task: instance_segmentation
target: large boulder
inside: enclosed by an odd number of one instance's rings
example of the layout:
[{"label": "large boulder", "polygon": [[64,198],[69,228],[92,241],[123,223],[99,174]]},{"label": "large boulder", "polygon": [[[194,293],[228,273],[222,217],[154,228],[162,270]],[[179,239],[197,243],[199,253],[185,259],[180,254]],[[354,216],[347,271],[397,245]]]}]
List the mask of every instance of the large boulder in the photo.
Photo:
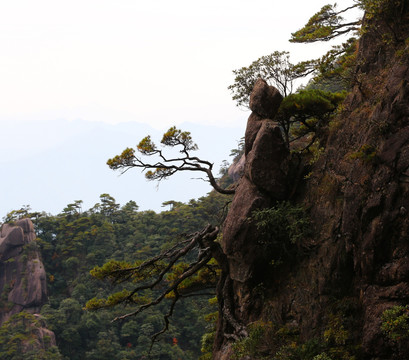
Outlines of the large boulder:
[{"label": "large boulder", "polygon": [[245,169],[245,174],[248,178],[260,191],[267,192],[270,197],[275,200],[284,200],[287,194],[287,176],[289,165],[289,152],[282,136],[280,128],[272,121],[264,119],[255,139],[251,150],[247,155]]},{"label": "large boulder", "polygon": [[252,111],[256,113],[263,118],[272,119],[274,118],[278,110],[283,98],[279,91],[273,86],[269,86],[265,80],[259,78],[256,82],[250,96],[250,101],[249,106]]}]

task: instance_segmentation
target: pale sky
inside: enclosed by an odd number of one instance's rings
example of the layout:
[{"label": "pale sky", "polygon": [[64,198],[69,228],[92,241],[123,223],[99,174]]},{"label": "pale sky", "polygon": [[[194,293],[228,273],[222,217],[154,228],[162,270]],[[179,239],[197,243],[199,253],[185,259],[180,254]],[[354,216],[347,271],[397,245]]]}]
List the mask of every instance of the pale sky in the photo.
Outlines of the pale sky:
[{"label": "pale sky", "polygon": [[[317,57],[328,49],[329,44],[289,44],[290,34],[302,27],[311,16],[326,4],[328,0],[290,0],[284,1],[262,0],[209,0],[203,1],[181,0],[65,0],[13,0],[0,3],[0,136],[0,164],[7,163],[11,149],[35,154],[38,149],[53,151],[58,142],[63,143],[67,129],[65,124],[58,133],[58,122],[78,120],[111,124],[130,122],[143,123],[160,130],[187,122],[220,127],[244,129],[248,113],[237,109],[227,88],[234,80],[232,70],[247,66],[253,61],[276,50],[287,50],[291,52],[293,62]],[[13,126],[22,128],[28,124],[31,130],[22,138],[11,136]],[[43,124],[53,121],[53,134],[46,137]],[[351,4],[352,0],[339,1],[341,7]],[[213,151],[228,152],[222,145]]]},{"label": "pale sky", "polygon": [[[288,42],[290,34],[302,26],[328,0],[290,0],[284,1],[262,0],[209,0],[203,1],[181,0],[153,0],[149,1],[129,0],[15,0],[3,1],[0,7],[0,119],[54,120],[60,118],[110,122],[135,121],[146,122],[158,128],[185,121],[220,124],[220,119],[214,120],[211,115],[216,110],[226,114],[222,124],[234,125],[235,109],[227,88],[233,81],[232,70],[248,65],[254,60],[275,50],[290,50],[295,61],[306,59],[322,53],[322,46],[292,44]],[[352,1],[341,1],[346,4]]]}]

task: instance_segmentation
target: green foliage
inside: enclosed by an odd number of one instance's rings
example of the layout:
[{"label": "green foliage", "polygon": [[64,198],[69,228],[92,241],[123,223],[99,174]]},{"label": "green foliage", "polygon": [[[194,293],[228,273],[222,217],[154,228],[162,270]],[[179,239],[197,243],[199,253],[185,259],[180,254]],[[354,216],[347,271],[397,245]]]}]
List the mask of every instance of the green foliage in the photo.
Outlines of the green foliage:
[{"label": "green foliage", "polygon": [[[181,152],[194,150],[198,149],[197,145],[193,142],[190,132],[183,132],[175,127],[171,127],[167,132],[165,132],[160,143],[166,146],[173,147],[180,145],[182,146]],[[152,141],[150,136],[147,136],[141,140],[137,146],[137,150],[144,155],[152,155],[158,153],[159,151],[154,142]],[[107,161],[110,162],[111,160]]]},{"label": "green foliage", "polygon": [[29,205],[25,205],[20,208],[21,209],[15,210],[13,210],[9,213],[2,219],[3,223],[8,223],[12,224],[17,220],[25,218],[29,218],[33,220],[34,221],[44,214],[42,214],[38,212],[33,212],[31,211],[31,207]]},{"label": "green foliage", "polygon": [[182,145],[183,149],[179,151],[181,152],[189,151],[193,150],[197,150],[198,146],[193,142],[190,132],[183,132],[175,127],[171,127],[163,136],[161,143],[164,145],[172,147],[179,145]]},{"label": "green foliage", "polygon": [[320,353],[322,354],[317,355],[312,359],[314,360],[334,360],[325,353]]},{"label": "green foliage", "polygon": [[[110,168],[115,170],[120,168],[125,165],[129,165],[130,166],[132,165],[135,158],[135,150],[131,148],[127,148],[120,154],[122,155],[118,155],[113,158],[108,160],[107,164]],[[143,147],[140,151],[144,154],[145,151]]]},{"label": "green foliage", "polygon": [[345,23],[343,17],[340,15],[348,10],[359,6],[357,4],[340,11],[336,11],[336,5],[328,5],[322,6],[321,10],[312,16],[304,27],[292,34],[290,41],[300,43],[309,43],[319,41],[327,41],[339,36],[354,31],[358,31],[361,21],[356,21]]},{"label": "green foliage", "polygon": [[365,10],[366,16],[368,20],[375,18],[380,17],[392,16],[392,12],[401,9],[404,4],[404,0],[360,0],[359,2],[361,7]]},{"label": "green foliage", "polygon": [[[109,354],[112,360],[133,359],[147,355],[151,341],[150,336],[163,328],[163,317],[168,311],[168,304],[173,300],[170,293],[167,302],[138,315],[126,322],[110,322],[124,312],[123,308],[114,305],[129,297],[133,282],[150,277],[148,271],[135,273],[128,284],[122,276],[110,278],[119,285],[115,292],[112,287],[97,282],[90,274],[90,269],[95,268],[93,275],[101,278],[115,270],[138,267],[149,258],[173,246],[180,238],[180,234],[193,232],[209,223],[221,224],[227,197],[212,191],[208,196],[195,200],[191,200],[188,204],[172,201],[172,208],[157,214],[152,211],[139,211],[136,203],[131,201],[121,207],[109,194],[102,194],[99,203],[88,210],[81,209],[79,200],[68,206],[69,210],[55,216],[42,214],[36,221],[36,231],[40,239],[36,243],[40,248],[48,279],[49,303],[43,307],[42,314],[47,320],[47,327],[55,332],[59,350],[63,356],[72,360],[104,359],[103,354]],[[182,358],[188,360],[196,360],[200,355],[200,340],[205,330],[204,314],[215,310],[209,308],[206,299],[186,298],[182,305],[175,308],[168,334],[162,335],[161,340],[153,345],[151,359],[168,360]],[[206,281],[212,276],[210,271],[202,271],[181,285],[186,292]],[[134,304],[126,306],[126,311],[134,311],[138,305],[156,297],[157,293],[147,291],[131,297]],[[159,263],[150,269],[151,274],[157,273],[164,265]],[[101,308],[98,312],[84,310],[87,301],[90,308]],[[178,264],[174,271],[183,270],[183,264]],[[177,338],[178,346],[173,346],[173,338]]]},{"label": "green foliage", "polygon": [[308,159],[308,164],[311,165],[315,164],[319,159],[324,152],[324,148],[320,146],[320,144],[318,140],[316,140],[310,147],[309,149],[311,156],[309,160]]},{"label": "green foliage", "polygon": [[139,296],[136,294],[132,294],[130,290],[124,289],[120,291],[112,294],[111,294],[105,299],[93,298],[88,301],[84,307],[88,310],[96,310],[104,308],[110,308],[122,303],[143,304],[148,302],[152,300],[151,298],[144,296]]},{"label": "green foliage", "polygon": [[156,180],[160,181],[168,178],[178,172],[185,171],[201,172],[206,174],[207,179],[211,185],[217,192],[228,195],[234,193],[234,189],[225,189],[220,186],[213,174],[213,164],[209,161],[200,159],[196,156],[192,156],[190,152],[198,149],[198,147],[193,141],[190,132],[182,131],[172,126],[168,131],[164,133],[161,142],[163,146],[174,148],[179,150],[180,155],[176,157],[172,156],[168,157],[163,150],[157,147],[148,135],[140,141],[136,148],[139,153],[143,155],[154,159],[152,163],[142,158],[135,155],[135,150],[131,148],[126,148],[121,155],[117,155],[107,161],[107,165],[114,170],[121,169],[124,173],[131,168],[141,168],[148,180]]},{"label": "green foliage", "polygon": [[304,342],[299,340],[299,336],[297,328],[285,326],[278,328],[270,322],[258,321],[250,325],[248,337],[233,344],[233,359],[241,359],[247,357],[263,360],[312,360],[317,356],[324,356],[325,343],[317,339],[312,339]]},{"label": "green foliage", "polygon": [[214,340],[215,338],[215,332],[209,332],[211,333],[206,333],[202,336],[201,343],[201,352],[203,353],[199,359],[200,360],[212,360],[213,358],[212,353]]},{"label": "green foliage", "polygon": [[[177,290],[181,293],[190,293],[197,289],[203,289],[210,288],[217,284],[218,279],[220,274],[220,270],[215,259],[211,259],[207,265],[191,276],[182,281]],[[183,274],[183,273],[189,269],[190,265],[184,262],[180,262],[172,267],[171,271],[166,277],[166,281],[170,283],[178,280]],[[171,292],[167,297],[169,298],[173,298],[175,292]]]},{"label": "green foliage", "polygon": [[296,138],[315,131],[336,111],[338,106],[344,99],[346,95],[344,92],[338,93],[333,93],[315,89],[311,87],[307,90],[302,90],[292,94],[293,80],[320,69],[322,79],[325,73],[326,78],[340,74],[346,63],[346,60],[335,67],[335,63],[339,54],[355,47],[351,42],[341,48],[335,48],[319,61],[306,62],[295,65],[290,63],[288,52],[277,52],[260,58],[249,66],[232,72],[236,75],[234,84],[229,87],[238,106],[248,107],[250,95],[255,83],[259,77],[276,86],[285,96],[276,119],[282,127],[287,144],[290,145],[290,131],[297,128],[299,132]]},{"label": "green foliage", "polygon": [[231,149],[230,153],[230,157],[233,157],[233,162],[237,161],[241,156],[244,152],[245,139],[243,136],[237,143],[237,148],[233,149]]},{"label": "green foliage", "polygon": [[[203,335],[201,341],[201,349],[202,355],[198,360],[212,360],[213,358],[212,354],[214,341],[216,334],[216,329],[218,317],[218,311],[214,311],[209,313],[204,316],[204,320],[206,321],[206,331]],[[209,305],[210,309],[215,310],[217,307],[217,298],[215,297],[210,299],[209,300]]]},{"label": "green foliage", "polygon": [[351,89],[354,84],[355,78],[355,72],[354,72],[357,54],[357,39],[353,37],[341,44],[333,46],[329,51],[316,61],[316,74],[307,86],[306,89],[318,89],[330,92],[340,92]]},{"label": "green foliage", "polygon": [[272,332],[273,328],[271,323],[266,323],[259,321],[250,325],[248,329],[249,333],[248,337],[235,342],[232,347],[233,351],[233,356],[232,358],[237,360],[242,358],[246,356],[256,357],[260,359],[264,359],[265,357],[260,358],[260,347],[263,340],[265,339],[266,335]]},{"label": "green foliage", "polygon": [[57,347],[51,345],[49,336],[48,338],[41,333],[41,328],[46,326],[44,323],[33,315],[23,311],[14,315],[0,327],[0,358],[6,360],[62,360],[62,357],[57,348]]},{"label": "green foliage", "polygon": [[[143,262],[139,260],[131,264],[130,262],[122,261],[110,260],[102,266],[97,266],[90,271],[90,274],[94,277],[101,280],[107,278],[108,278],[113,282],[120,282],[124,278],[128,278],[130,273],[133,280],[138,281],[142,280],[149,275],[155,275],[161,271],[167,265],[162,262],[157,263],[155,267],[152,267],[141,272],[135,271]],[[153,273],[150,273],[152,269]]]},{"label": "green foliage", "polygon": [[284,98],[278,111],[277,119],[283,128],[286,138],[289,138],[289,133],[291,129],[294,136],[299,137],[311,133],[315,133],[321,128],[328,123],[330,118],[336,111],[339,105],[345,98],[346,92],[337,93],[333,93],[315,89],[308,90],[301,90]]},{"label": "green foliage", "polygon": [[309,234],[310,222],[304,208],[299,205],[297,206],[285,201],[278,204],[272,208],[257,210],[252,213],[251,221],[254,221],[262,236],[261,243],[274,248],[274,253],[279,256],[283,256],[288,253],[290,246],[299,242]]},{"label": "green foliage", "polygon": [[369,163],[373,162],[376,158],[376,150],[373,146],[368,144],[365,144],[360,147],[359,151],[350,154],[349,158],[352,159],[359,159],[365,162],[365,163]]},{"label": "green foliage", "polygon": [[234,355],[233,359],[243,359],[247,357],[252,359],[269,360],[353,360],[357,359],[358,349],[351,342],[351,334],[346,330],[345,323],[345,319],[339,314],[330,314],[327,326],[321,337],[313,338],[306,340],[301,339],[297,326],[284,326],[280,327],[270,322],[257,321],[249,326],[249,336],[246,338],[234,343],[233,347]]},{"label": "green foliage", "polygon": [[340,316],[330,315],[327,329],[324,332],[323,339],[328,343],[336,345],[345,345],[346,342],[349,336],[348,331],[346,331],[342,323],[342,320]]},{"label": "green foliage", "polygon": [[[250,94],[257,79],[260,77],[276,85],[286,96],[282,102],[276,119],[282,127],[287,144],[290,145],[290,133],[292,129],[298,130],[297,138],[306,134],[317,131],[330,117],[336,110],[346,96],[345,92],[334,93],[311,88],[292,94],[292,81],[297,78],[304,75],[308,72],[312,71],[312,64],[308,65],[294,65],[289,62],[288,53],[284,52],[281,53],[277,52],[267,57],[263,57],[252,63],[248,68],[244,68],[234,71],[236,76],[234,84],[229,87],[233,94],[233,100],[237,101],[238,106],[248,106]],[[326,71],[329,75],[329,67],[335,60],[336,55],[335,52],[325,60],[325,67],[322,62],[321,67],[322,72]],[[334,76],[335,72],[334,70],[331,76]]]},{"label": "green foliage", "polygon": [[[315,75],[308,88],[322,89],[323,90],[337,92],[351,88],[354,81],[354,74],[353,70],[355,66],[357,49],[357,40],[355,35],[342,44],[333,46],[327,53],[320,58],[312,61],[315,67]],[[313,15],[304,27],[292,34],[290,41],[297,43],[310,43],[318,41],[329,41],[339,36],[360,30],[362,19],[347,22],[341,15],[354,8],[360,7],[359,2],[349,7],[336,11],[336,4],[323,6],[320,11]]]},{"label": "green foliage", "polygon": [[344,99],[346,95],[345,92],[339,93],[326,92],[321,90],[312,89],[310,90],[302,90],[285,98],[280,108],[280,114],[284,117],[289,117],[293,116],[297,118],[302,122],[307,121],[303,119],[328,117],[329,114],[333,113]]},{"label": "green foliage", "polygon": [[258,78],[263,78],[268,84],[276,86],[284,97],[292,93],[295,79],[305,76],[313,71],[313,63],[309,62],[304,62],[296,65],[291,63],[289,57],[289,53],[285,51],[276,51],[269,55],[263,56],[253,62],[247,67],[243,67],[232,72],[235,76],[234,83],[227,88],[231,91],[233,100],[237,102],[237,106],[241,107],[248,108],[251,93],[253,89],[254,85]]},{"label": "green foliage", "polygon": [[156,146],[152,141],[150,136],[147,136],[141,140],[137,146],[138,151],[145,155],[149,155],[157,151]]},{"label": "green foliage", "polygon": [[79,215],[81,212],[82,206],[82,202],[81,200],[77,200],[73,203],[69,204],[63,209],[63,213],[68,215],[75,216]]},{"label": "green foliage", "polygon": [[312,339],[304,342],[291,341],[281,347],[274,355],[273,360],[285,360],[289,359],[294,360],[313,360],[317,356],[321,356],[324,346],[318,339]]},{"label": "green foliage", "polygon": [[403,27],[401,25],[408,21],[405,17],[405,9],[408,3],[404,0],[360,0],[359,3],[361,7],[365,10],[365,22],[362,31],[363,34],[370,32],[376,36],[377,36],[380,41],[381,46],[395,44],[403,43],[405,39],[402,35],[405,36],[401,31]]},{"label": "green foliage", "polygon": [[381,328],[384,333],[389,339],[397,342],[406,341],[409,339],[409,306],[407,305],[405,306],[394,306],[391,308],[384,311],[382,315],[382,321]]}]

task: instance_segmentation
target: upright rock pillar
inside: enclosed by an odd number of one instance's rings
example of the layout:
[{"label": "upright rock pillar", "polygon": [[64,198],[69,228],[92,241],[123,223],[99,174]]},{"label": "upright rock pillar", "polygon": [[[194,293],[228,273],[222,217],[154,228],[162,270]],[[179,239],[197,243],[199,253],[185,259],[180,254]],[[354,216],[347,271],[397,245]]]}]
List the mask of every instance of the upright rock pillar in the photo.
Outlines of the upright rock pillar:
[{"label": "upright rock pillar", "polygon": [[[260,244],[256,225],[251,219],[253,211],[273,206],[277,201],[284,200],[287,195],[287,177],[289,158],[289,151],[283,138],[280,129],[273,120],[283,99],[277,89],[269,85],[260,78],[256,83],[250,97],[250,107],[252,112],[248,120],[245,136],[245,156],[244,175],[240,180],[224,225],[222,247],[227,259],[229,272],[227,276],[230,286],[231,301],[229,302],[231,309],[226,309],[226,300],[223,305],[225,313],[229,312],[239,324],[246,325],[257,317],[257,305],[252,297],[252,291],[258,282],[266,268],[268,261]],[[214,359],[229,359],[226,340],[221,340],[220,337],[227,338],[228,324],[229,320],[225,319],[225,324],[219,323],[216,344]],[[233,328],[237,329],[237,324],[229,329],[234,332]]]},{"label": "upright rock pillar", "polygon": [[276,201],[285,199],[287,192],[287,173],[289,152],[281,134],[281,130],[273,120],[282,101],[282,95],[273,87],[260,78],[256,83],[250,98],[250,107],[253,111],[248,120],[245,138],[245,152],[246,160],[244,168],[244,175],[239,183],[228,215],[224,224],[222,248],[229,260],[230,275],[233,280],[240,282],[246,282],[252,279],[260,263],[257,241],[257,232],[255,226],[250,220],[253,211],[272,206]]}]

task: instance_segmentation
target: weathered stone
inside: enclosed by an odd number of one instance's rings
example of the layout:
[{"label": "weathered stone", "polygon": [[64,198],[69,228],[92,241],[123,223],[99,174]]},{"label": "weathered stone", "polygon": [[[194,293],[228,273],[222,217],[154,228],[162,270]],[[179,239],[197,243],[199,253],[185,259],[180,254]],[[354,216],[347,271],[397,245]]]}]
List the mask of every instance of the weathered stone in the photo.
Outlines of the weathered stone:
[{"label": "weathered stone", "polygon": [[[37,328],[37,330],[35,334],[36,336],[36,343],[32,344],[32,348],[37,349],[41,348],[43,349],[47,349],[54,346],[57,346],[56,340],[54,332],[50,330],[45,327],[46,325],[44,320],[41,325],[44,327]],[[38,318],[36,319],[41,319],[41,315],[33,314]]]},{"label": "weathered stone", "polygon": [[250,101],[249,106],[252,111],[256,113],[263,118],[274,119],[283,98],[282,96],[276,88],[272,86],[269,86],[265,80],[259,78],[256,82],[250,96]]},{"label": "weathered stone", "polygon": [[289,152],[283,139],[279,127],[269,120],[264,120],[255,140],[251,151],[248,153],[245,170],[245,174],[250,180],[259,190],[267,192],[271,198],[279,200],[285,199],[287,192],[287,176],[289,165]]},{"label": "weathered stone", "polygon": [[[286,179],[288,164],[288,150],[282,138],[280,129],[270,120],[256,121],[260,126],[254,138],[252,147],[246,156],[245,169],[245,176],[241,179],[224,225],[223,238],[223,251],[229,257],[230,275],[231,279],[240,282],[250,281],[257,271],[257,267],[263,264],[263,255],[258,244],[259,236],[256,226],[250,220],[253,211],[271,206],[273,201],[286,198]],[[253,114],[249,119],[249,123],[254,123]]]},{"label": "weathered stone", "polygon": [[25,244],[24,233],[21,227],[13,227],[7,226],[2,232],[2,237],[0,237],[0,260],[6,260],[10,258],[10,253],[14,248],[23,246]]},{"label": "weathered stone", "polygon": [[382,285],[390,285],[402,282],[409,278],[409,257],[405,255],[405,257],[398,259],[394,262],[391,262],[384,265],[382,267],[377,275],[376,282]]},{"label": "weathered stone", "polygon": [[0,324],[6,320],[12,315],[23,310],[33,313],[38,312],[47,299],[46,273],[38,251],[34,242],[36,237],[31,219],[21,219],[14,224],[4,224],[1,230],[0,245],[0,288],[1,292],[7,291],[9,304],[0,314]]},{"label": "weathered stone", "polygon": [[[260,233],[251,216],[255,210],[271,207],[277,200],[284,199],[287,192],[288,150],[282,138],[280,129],[269,119],[274,117],[282,100],[281,96],[276,89],[267,85],[261,78],[256,84],[252,93],[250,106],[253,111],[248,120],[245,136],[245,153],[240,162],[244,162],[241,166],[244,170],[244,175],[240,179],[223,228],[223,234],[222,249],[227,258],[228,268],[223,288],[228,286],[228,290],[223,292],[223,296],[234,297],[230,302],[235,304],[234,309],[230,308],[231,315],[226,318],[234,317],[235,329],[240,332],[240,324],[245,324],[252,320],[256,320],[262,307],[262,302],[253,301],[253,287],[261,281],[269,262],[269,258],[260,239]],[[225,347],[225,340],[221,329],[230,327],[232,320],[220,319],[215,344],[217,350],[214,354],[214,359],[228,359],[231,353],[229,346]]]},{"label": "weathered stone", "polygon": [[244,282],[250,279],[254,270],[254,266],[258,263],[257,254],[257,233],[255,225],[249,219],[254,210],[267,207],[271,204],[269,199],[259,192],[255,186],[244,176],[240,182],[236,190],[236,195],[233,200],[227,217],[224,226],[222,247],[224,252],[229,259],[230,275],[232,279],[240,282]]},{"label": "weathered stone", "polygon": [[26,271],[25,276],[17,279],[13,288],[9,294],[8,299],[15,304],[22,305],[25,309],[32,308],[39,309],[47,301],[46,284],[46,273],[41,260],[37,257],[26,262]]},{"label": "weathered stone", "polygon": [[390,136],[382,145],[381,153],[379,154],[379,158],[384,162],[390,165],[392,165],[400,153],[399,149],[409,141],[409,127],[402,129],[396,133]]},{"label": "weathered stone", "polygon": [[254,140],[256,139],[258,131],[259,131],[262,125],[262,122],[263,118],[257,114],[253,112],[248,119],[245,134],[245,156],[249,153],[253,146]]}]

